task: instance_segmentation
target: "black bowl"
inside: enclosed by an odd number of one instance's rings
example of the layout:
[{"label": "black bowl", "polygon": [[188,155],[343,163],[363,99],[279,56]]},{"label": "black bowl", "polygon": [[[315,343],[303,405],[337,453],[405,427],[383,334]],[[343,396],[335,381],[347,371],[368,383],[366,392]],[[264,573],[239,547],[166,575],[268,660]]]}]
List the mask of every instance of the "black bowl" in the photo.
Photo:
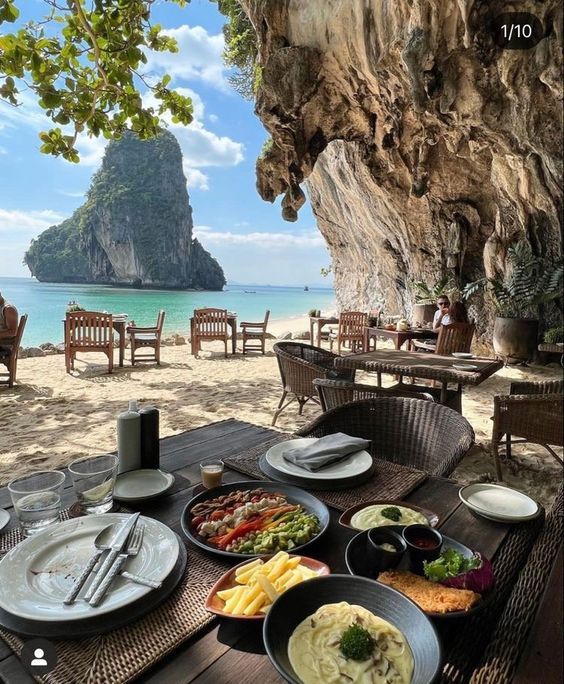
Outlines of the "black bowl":
[{"label": "black bowl", "polygon": [[189,540],[204,550],[220,556],[242,560],[247,558],[252,559],[265,553],[247,554],[224,551],[206,542],[193,528],[190,521],[190,511],[195,505],[236,490],[246,490],[261,488],[268,492],[278,492],[284,495],[290,503],[301,505],[307,512],[315,515],[320,523],[320,532],[307,542],[296,546],[291,549],[292,554],[299,552],[316,541],[326,530],[329,524],[330,516],[327,506],[313,495],[297,487],[285,484],[260,480],[256,481],[249,480],[230,483],[212,489],[206,490],[191,499],[185,507],[181,516],[181,524],[183,532]]},{"label": "black bowl", "polygon": [[[418,574],[423,574],[423,563],[435,560],[440,556],[443,543],[443,537],[439,531],[423,525],[412,525],[404,528],[402,532],[402,536],[406,544],[411,570]],[[423,540],[432,546],[429,548],[421,548],[414,542],[417,540]]]},{"label": "black bowl", "polygon": [[414,671],[411,684],[428,684],[434,680],[441,665],[441,647],[436,630],[424,613],[409,599],[399,592],[375,581],[346,575],[329,575],[298,584],[283,593],[274,603],[267,614],[263,629],[263,635],[266,651],[273,665],[285,679],[293,684],[301,684],[288,659],[288,641],[295,628],[305,619],[323,605],[343,601],[362,606],[392,624],[402,632],[408,642],[414,658]]},{"label": "black bowl", "polygon": [[[368,530],[367,538],[366,553],[369,564],[375,568],[377,573],[388,569],[396,567],[406,552],[407,546],[405,541],[400,534],[385,527],[379,527]],[[392,545],[395,550],[391,552],[380,547],[384,543]]]}]

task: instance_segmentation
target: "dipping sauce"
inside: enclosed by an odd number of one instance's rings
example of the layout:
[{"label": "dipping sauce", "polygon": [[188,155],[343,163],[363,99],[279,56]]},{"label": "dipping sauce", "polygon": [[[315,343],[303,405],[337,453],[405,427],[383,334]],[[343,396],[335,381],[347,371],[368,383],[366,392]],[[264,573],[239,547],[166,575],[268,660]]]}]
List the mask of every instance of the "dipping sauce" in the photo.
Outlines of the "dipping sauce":
[{"label": "dipping sauce", "polygon": [[434,539],[425,538],[421,537],[417,537],[415,538],[410,538],[409,543],[418,548],[428,550],[436,548],[438,545],[438,541]]},{"label": "dipping sauce", "polygon": [[224,468],[224,463],[220,459],[215,461],[209,461],[200,464],[200,468],[203,486],[207,489],[210,489],[221,485]]},{"label": "dipping sauce", "polygon": [[392,544],[388,543],[383,543],[378,545],[380,549],[384,550],[385,551],[395,553],[397,550]]}]

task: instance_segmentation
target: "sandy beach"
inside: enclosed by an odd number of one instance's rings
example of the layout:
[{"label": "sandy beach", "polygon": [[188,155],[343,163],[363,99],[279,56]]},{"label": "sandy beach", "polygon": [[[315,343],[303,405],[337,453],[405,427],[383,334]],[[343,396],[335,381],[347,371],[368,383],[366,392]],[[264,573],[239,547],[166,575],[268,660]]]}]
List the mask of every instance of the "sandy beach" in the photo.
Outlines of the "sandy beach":
[{"label": "sandy beach", "polygon": [[[125,366],[108,375],[105,370],[104,357],[91,354],[79,355],[74,375],[66,375],[63,354],[19,360],[18,385],[12,389],[0,388],[0,415],[3,429],[0,434],[0,483],[4,484],[16,475],[39,469],[62,467],[79,457],[112,451],[116,448],[116,416],[126,408],[129,398],[156,406],[161,412],[161,436],[166,436],[223,419],[234,418],[269,427],[281,392],[279,372],[270,340],[265,356],[254,354],[223,357],[222,349],[214,343],[205,346],[201,359],[192,357],[189,345],[162,347],[162,366],[147,364],[131,367],[127,349]],[[463,412],[475,430],[477,445],[466,457],[452,476],[464,483],[494,477],[493,460],[487,450],[489,446],[494,395],[508,393],[511,380],[541,380],[562,378],[562,369],[556,363],[546,366],[506,367],[479,386],[464,389]],[[529,493],[546,505],[550,503],[561,481],[561,468],[542,448],[526,445],[514,448],[514,463],[504,469],[506,483]],[[280,416],[276,429],[291,432],[319,415],[319,406],[309,403],[300,418],[294,405]],[[278,335],[286,331],[304,331],[308,329],[308,318],[304,317],[272,322],[268,332]],[[373,382],[372,378],[357,374],[358,381]]]}]

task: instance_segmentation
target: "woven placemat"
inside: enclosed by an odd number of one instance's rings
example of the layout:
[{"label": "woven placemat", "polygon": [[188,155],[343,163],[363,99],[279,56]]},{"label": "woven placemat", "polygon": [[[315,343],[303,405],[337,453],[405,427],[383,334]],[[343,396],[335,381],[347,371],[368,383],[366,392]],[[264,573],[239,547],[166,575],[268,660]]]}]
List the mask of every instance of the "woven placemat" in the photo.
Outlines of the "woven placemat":
[{"label": "woven placemat", "polygon": [[[45,684],[68,684],[72,682],[83,684],[124,684],[137,677],[184,642],[198,633],[216,618],[204,609],[205,598],[214,584],[230,565],[189,547],[185,572],[178,586],[167,600],[157,608],[138,620],[120,629],[95,637],[71,641],[59,640],[53,641],[58,657],[57,666],[51,673],[35,679]],[[0,636],[18,656],[25,640],[6,630],[0,628]],[[19,530],[13,530],[0,537],[0,547],[6,551],[23,539]],[[61,519],[68,519],[68,512],[64,511]]]},{"label": "woven placemat", "polygon": [[[370,480],[364,484],[349,489],[336,491],[326,490],[315,490],[314,495],[336,509],[343,511],[356,504],[378,499],[401,499],[407,495],[428,477],[426,473],[379,459],[375,459],[375,470]],[[258,479],[270,479],[261,472],[259,465],[259,459],[271,446],[296,437],[292,435],[280,435],[265,443],[231,456],[224,458],[225,464],[232,469]]]}]

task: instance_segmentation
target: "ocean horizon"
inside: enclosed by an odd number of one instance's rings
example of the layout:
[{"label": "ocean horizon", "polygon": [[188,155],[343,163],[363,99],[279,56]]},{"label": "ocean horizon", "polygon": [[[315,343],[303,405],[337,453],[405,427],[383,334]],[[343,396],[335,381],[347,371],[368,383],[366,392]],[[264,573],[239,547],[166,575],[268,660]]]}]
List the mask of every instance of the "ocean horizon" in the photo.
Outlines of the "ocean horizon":
[{"label": "ocean horizon", "polygon": [[139,325],[146,326],[155,324],[159,309],[164,309],[166,313],[164,331],[166,335],[177,333],[188,336],[189,320],[194,309],[208,306],[228,309],[237,313],[238,321],[248,320],[257,321],[262,320],[267,309],[271,310],[271,321],[302,317],[312,308],[323,310],[335,309],[335,296],[332,288],[310,286],[307,292],[303,287],[228,283],[222,291],[162,290],[137,289],[104,285],[40,282],[34,278],[18,277],[0,277],[0,290],[6,299],[16,306],[20,315],[27,313],[28,317],[22,345],[27,347],[49,342],[56,344],[63,342],[63,321],[68,303],[74,300],[87,310],[106,311],[116,314],[126,314]]}]

